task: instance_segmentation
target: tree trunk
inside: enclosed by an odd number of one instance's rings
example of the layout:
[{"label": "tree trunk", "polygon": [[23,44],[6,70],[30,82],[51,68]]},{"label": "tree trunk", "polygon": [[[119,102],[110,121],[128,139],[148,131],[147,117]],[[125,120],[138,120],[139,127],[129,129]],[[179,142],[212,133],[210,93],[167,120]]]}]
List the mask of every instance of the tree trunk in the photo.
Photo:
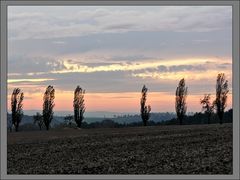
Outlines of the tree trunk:
[{"label": "tree trunk", "polygon": [[78,121],[77,126],[79,128],[81,128],[81,121]]},{"label": "tree trunk", "polygon": [[19,125],[17,123],[15,126],[15,132],[18,132]]},{"label": "tree trunk", "polygon": [[219,116],[220,124],[224,123],[223,122],[223,113],[221,113],[223,112],[219,113]]},{"label": "tree trunk", "polygon": [[147,127],[147,121],[145,120],[143,122],[145,127],[146,125]]},{"label": "tree trunk", "polygon": [[210,124],[210,121],[211,115],[208,115],[208,124]]},{"label": "tree trunk", "polygon": [[179,122],[181,126],[182,124],[182,118],[179,118]]},{"label": "tree trunk", "polygon": [[224,123],[222,121],[222,117],[220,117],[220,124]]}]

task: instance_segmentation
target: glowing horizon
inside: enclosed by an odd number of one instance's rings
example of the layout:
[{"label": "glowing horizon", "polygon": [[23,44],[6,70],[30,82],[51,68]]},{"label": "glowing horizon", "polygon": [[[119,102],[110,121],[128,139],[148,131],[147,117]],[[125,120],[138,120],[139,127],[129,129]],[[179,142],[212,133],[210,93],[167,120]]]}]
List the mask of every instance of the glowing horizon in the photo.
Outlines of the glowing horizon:
[{"label": "glowing horizon", "polygon": [[[132,112],[139,112],[140,105],[140,101],[141,93],[139,92],[124,92],[120,93],[85,93],[85,99],[86,111],[92,112],[95,111],[121,112],[125,113]],[[147,98],[147,102],[152,108],[152,112],[175,112],[175,96],[174,92],[170,93],[166,92],[148,92]],[[67,91],[63,92],[56,90],[55,97],[55,101],[54,99],[55,104],[54,111],[73,111],[73,92]],[[23,109],[28,110],[42,110],[43,97],[43,93],[37,93],[33,94],[26,94],[23,96],[27,97],[24,101]],[[203,95],[199,94],[192,95],[190,93],[187,97],[188,112],[201,112],[200,98],[203,98]],[[229,93],[227,103],[227,109],[232,108],[232,95],[233,94]],[[212,93],[211,96],[211,100],[214,100],[216,94]],[[10,102],[8,104],[8,111],[10,111]],[[8,98],[9,102],[11,95],[9,95]]]}]

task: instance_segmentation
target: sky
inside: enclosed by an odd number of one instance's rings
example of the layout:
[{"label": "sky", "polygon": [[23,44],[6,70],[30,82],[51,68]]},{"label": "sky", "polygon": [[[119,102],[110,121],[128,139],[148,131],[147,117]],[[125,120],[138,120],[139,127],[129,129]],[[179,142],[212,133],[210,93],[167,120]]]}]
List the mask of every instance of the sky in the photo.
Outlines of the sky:
[{"label": "sky", "polygon": [[79,85],[86,90],[85,99],[86,111],[135,112],[139,112],[141,91],[144,84],[148,87],[147,104],[151,104],[153,112],[175,112],[175,91],[180,79],[185,78],[188,89],[187,104],[189,112],[201,112],[200,98],[205,94],[212,94],[212,101],[215,96],[215,88],[217,73],[224,73],[229,83],[230,92],[228,96],[227,109],[232,108],[232,6],[227,6],[8,6],[8,108],[10,108],[10,99],[13,88],[19,87],[24,93],[24,110],[42,110],[43,95],[48,85],[53,85],[55,89],[55,111],[72,111],[72,106],[74,89]]}]

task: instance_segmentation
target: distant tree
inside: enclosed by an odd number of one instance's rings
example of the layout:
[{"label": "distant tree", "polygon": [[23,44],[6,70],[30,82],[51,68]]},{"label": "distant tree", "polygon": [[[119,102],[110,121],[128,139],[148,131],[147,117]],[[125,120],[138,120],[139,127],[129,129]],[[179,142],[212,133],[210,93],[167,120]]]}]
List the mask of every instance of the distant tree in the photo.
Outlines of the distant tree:
[{"label": "distant tree", "polygon": [[210,101],[211,97],[210,96],[212,95],[208,94],[205,94],[203,99],[200,99],[200,104],[202,104],[202,111],[204,111],[207,116],[208,120],[208,124],[210,124],[210,122],[211,116],[214,110],[214,105],[212,105],[212,103]]},{"label": "distant tree", "polygon": [[179,124],[182,125],[182,122],[187,110],[186,102],[187,92],[187,87],[185,87],[185,82],[184,78],[182,79],[181,79],[178,86],[176,90],[175,107],[176,112],[178,120],[179,120]]},{"label": "distant tree", "polygon": [[141,108],[140,107],[141,116],[143,123],[144,126],[146,126],[148,121],[150,117],[151,106],[150,105],[146,106],[145,103],[146,105],[147,92],[148,90],[145,85],[144,85],[141,92],[142,95],[141,96],[140,104]]},{"label": "distant tree", "polygon": [[65,116],[64,119],[66,124],[70,126],[71,126],[72,122],[74,118],[73,116],[69,114],[70,115]]},{"label": "distant tree", "polygon": [[38,125],[40,130],[42,130],[42,127],[44,123],[43,118],[43,116],[38,112],[37,111],[36,115],[33,116],[34,121],[35,122],[33,123]]},{"label": "distant tree", "polygon": [[79,86],[78,85],[74,92],[74,99],[73,103],[74,111],[74,119],[76,123],[78,128],[80,128],[83,120],[84,119],[84,115],[83,117],[86,108],[85,107],[84,98],[85,90],[84,90]]},{"label": "distant tree", "polygon": [[46,89],[46,90],[44,94],[43,101],[44,101],[43,104],[43,111],[42,115],[43,117],[43,121],[45,125],[47,130],[49,130],[50,124],[53,118],[53,113],[54,115],[53,109],[55,105],[54,102],[55,95],[55,91],[53,87],[54,86],[49,85]]},{"label": "distant tree", "polygon": [[227,81],[224,73],[219,73],[221,74],[218,74],[216,82],[216,98],[214,102],[214,106],[215,106],[217,114],[218,115],[220,124],[222,124],[223,120],[224,111],[227,105],[226,103],[227,101],[227,93],[229,92],[228,85],[228,81]]},{"label": "distant tree", "polygon": [[12,124],[14,125],[16,133],[18,131],[19,125],[22,119],[23,115],[23,109],[22,111],[23,106],[23,102],[24,94],[19,88],[15,88],[12,93],[11,99],[11,103],[12,119]]}]

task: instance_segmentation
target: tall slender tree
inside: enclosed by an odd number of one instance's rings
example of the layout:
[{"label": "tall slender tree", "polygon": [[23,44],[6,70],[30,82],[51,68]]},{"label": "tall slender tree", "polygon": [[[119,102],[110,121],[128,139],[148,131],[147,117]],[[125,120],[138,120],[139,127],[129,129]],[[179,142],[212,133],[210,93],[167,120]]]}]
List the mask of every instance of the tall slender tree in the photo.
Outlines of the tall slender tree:
[{"label": "tall slender tree", "polygon": [[43,97],[43,114],[42,112],[43,120],[47,130],[49,130],[50,125],[53,118],[53,113],[54,115],[53,109],[55,105],[54,101],[55,97],[55,88],[54,90],[53,86],[49,85],[46,89],[46,90]]},{"label": "tall slender tree", "polygon": [[218,74],[216,82],[216,98],[214,102],[215,108],[216,108],[217,116],[218,114],[220,124],[224,123],[223,122],[223,119],[224,111],[227,105],[227,95],[229,91],[228,85],[228,81],[227,81],[224,73],[219,73],[221,74]]},{"label": "tall slender tree", "polygon": [[211,116],[214,110],[214,105],[212,105],[211,101],[210,103],[211,95],[209,94],[205,94],[203,99],[200,99],[200,104],[202,104],[202,111],[204,111],[207,116],[208,120],[208,124],[210,124],[210,122]]},{"label": "tall slender tree", "polygon": [[21,122],[23,115],[23,102],[24,94],[19,88],[15,88],[12,93],[11,99],[11,103],[12,119],[12,124],[14,125],[16,133],[18,131],[20,122]]},{"label": "tall slender tree", "polygon": [[150,105],[146,106],[147,93],[148,90],[146,86],[144,85],[141,92],[141,98],[140,103],[141,109],[140,107],[141,116],[143,123],[144,126],[146,126],[149,119],[150,119],[150,115],[151,107]]},{"label": "tall slender tree", "polygon": [[176,90],[175,104],[175,108],[178,120],[179,120],[179,124],[182,125],[183,119],[186,113],[187,109],[186,101],[187,93],[187,89],[189,89],[185,86],[185,82],[184,78],[179,81],[179,84]]},{"label": "tall slender tree", "polygon": [[74,92],[73,109],[74,107],[74,119],[76,123],[78,128],[80,128],[82,124],[82,122],[84,118],[84,113],[86,109],[84,101],[84,98],[85,90],[84,90],[79,86],[77,86]]}]

